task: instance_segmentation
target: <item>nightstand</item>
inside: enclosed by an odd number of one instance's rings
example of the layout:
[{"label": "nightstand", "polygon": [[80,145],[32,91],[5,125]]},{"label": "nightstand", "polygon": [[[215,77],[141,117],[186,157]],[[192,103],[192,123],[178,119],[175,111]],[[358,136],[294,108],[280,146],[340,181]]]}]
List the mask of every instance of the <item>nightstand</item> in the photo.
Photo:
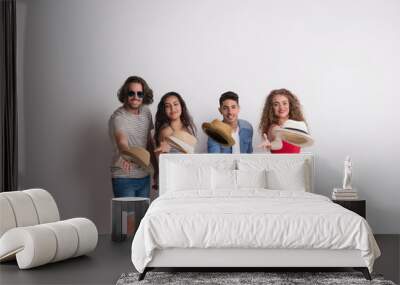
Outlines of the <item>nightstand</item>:
[{"label": "nightstand", "polygon": [[119,198],[112,198],[111,206],[112,210],[112,240],[115,241],[131,240],[136,232],[137,229],[149,206],[150,202],[149,198],[137,197],[121,197]]},{"label": "nightstand", "polygon": [[366,200],[362,200],[359,199],[355,200],[332,200],[333,202],[342,206],[343,207],[356,213],[364,218],[366,218]]}]

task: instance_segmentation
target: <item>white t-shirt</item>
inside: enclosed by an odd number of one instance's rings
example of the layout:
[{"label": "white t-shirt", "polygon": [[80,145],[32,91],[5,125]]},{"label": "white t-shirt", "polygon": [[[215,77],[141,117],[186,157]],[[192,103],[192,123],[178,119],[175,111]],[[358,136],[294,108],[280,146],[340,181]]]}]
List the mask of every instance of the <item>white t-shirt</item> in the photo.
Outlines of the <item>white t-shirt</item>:
[{"label": "white t-shirt", "polygon": [[240,154],[240,144],[239,131],[239,127],[237,127],[236,132],[233,132],[232,137],[234,138],[235,142],[235,143],[232,147],[232,154]]}]

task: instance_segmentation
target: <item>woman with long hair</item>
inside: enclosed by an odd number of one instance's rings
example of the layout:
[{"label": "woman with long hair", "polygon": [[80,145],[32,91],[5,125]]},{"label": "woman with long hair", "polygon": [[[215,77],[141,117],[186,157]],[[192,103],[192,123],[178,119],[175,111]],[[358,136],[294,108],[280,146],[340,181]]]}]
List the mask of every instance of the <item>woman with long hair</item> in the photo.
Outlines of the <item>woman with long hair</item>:
[{"label": "woman with long hair", "polygon": [[288,120],[305,121],[299,100],[293,93],[286,89],[275,89],[277,90],[272,90],[266,99],[259,125],[259,130],[262,134],[264,140],[260,147],[271,150],[271,153],[299,153],[301,149],[300,147],[289,143],[282,139],[282,148],[277,150],[275,149],[271,149],[271,144],[276,138],[275,130],[283,126],[284,123]]},{"label": "woman with long hair", "polygon": [[164,153],[171,152],[181,152],[177,149],[170,146],[165,140],[175,132],[182,131],[186,132],[195,137],[196,135],[196,128],[193,122],[193,120],[187,109],[186,104],[181,95],[175,92],[167,92],[161,99],[158,105],[155,120],[155,129],[154,138],[156,146],[155,152],[158,154],[162,152]]}]

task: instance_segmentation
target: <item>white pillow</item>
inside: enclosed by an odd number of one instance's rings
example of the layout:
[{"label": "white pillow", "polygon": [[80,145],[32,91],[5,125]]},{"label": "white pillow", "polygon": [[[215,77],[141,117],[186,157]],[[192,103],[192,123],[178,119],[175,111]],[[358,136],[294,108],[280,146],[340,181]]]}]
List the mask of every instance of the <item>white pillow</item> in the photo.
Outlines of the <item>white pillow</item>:
[{"label": "white pillow", "polygon": [[183,164],[169,163],[168,166],[167,191],[183,191],[188,190],[199,189],[212,190],[212,176],[211,167],[205,166],[197,166],[193,165],[187,166]]},{"label": "white pillow", "polygon": [[283,170],[279,171],[275,170],[271,170],[267,171],[267,178],[268,184],[267,189],[277,190],[301,191],[307,191],[306,188],[307,182],[306,184],[305,165],[303,164],[295,168],[290,168]]},{"label": "white pillow", "polygon": [[228,190],[236,190],[237,187],[236,170],[226,169],[222,169],[212,168],[213,178],[213,189],[217,191],[221,189]]},{"label": "white pillow", "polygon": [[267,180],[267,173],[266,169],[261,169],[263,170],[238,170],[236,171],[237,175],[237,186],[239,189],[242,188],[266,188],[268,187]]},{"label": "white pillow", "polygon": [[269,158],[263,159],[246,160],[244,159],[239,161],[238,166],[240,170],[257,171],[255,170],[266,169],[267,188],[274,190],[308,191],[311,191],[311,181],[309,180],[310,170],[309,162],[305,160],[277,158],[273,159]]}]

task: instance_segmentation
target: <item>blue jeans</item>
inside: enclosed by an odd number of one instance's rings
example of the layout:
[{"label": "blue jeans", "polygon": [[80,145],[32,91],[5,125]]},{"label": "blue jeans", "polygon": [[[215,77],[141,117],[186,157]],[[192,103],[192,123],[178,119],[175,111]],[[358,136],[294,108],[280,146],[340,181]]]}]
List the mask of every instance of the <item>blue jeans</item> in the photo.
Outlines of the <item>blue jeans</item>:
[{"label": "blue jeans", "polygon": [[118,198],[119,197],[142,197],[149,198],[151,184],[150,181],[150,176],[147,176],[143,178],[112,178],[112,185],[113,189],[114,197]]}]

